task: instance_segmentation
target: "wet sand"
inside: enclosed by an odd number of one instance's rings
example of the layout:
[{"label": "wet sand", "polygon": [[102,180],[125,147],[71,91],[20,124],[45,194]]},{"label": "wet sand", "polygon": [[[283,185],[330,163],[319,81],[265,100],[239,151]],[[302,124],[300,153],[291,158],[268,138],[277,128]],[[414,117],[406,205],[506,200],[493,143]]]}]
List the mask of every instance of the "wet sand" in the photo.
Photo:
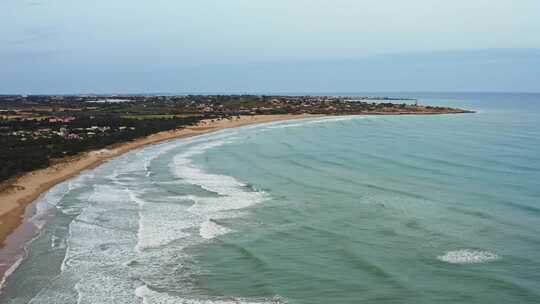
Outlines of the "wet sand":
[{"label": "wet sand", "polygon": [[[32,238],[36,237],[40,229],[29,220],[35,213],[35,201],[45,192],[57,184],[76,176],[83,171],[94,168],[113,158],[135,149],[165,141],[199,135],[219,130],[253,124],[298,119],[320,117],[329,115],[295,115],[286,114],[282,115],[265,115],[243,116],[239,118],[200,121],[197,125],[175,130],[162,132],[132,141],[113,145],[101,150],[82,153],[74,157],[62,159],[47,168],[27,173],[9,182],[6,187],[0,190],[0,289],[9,274],[13,271],[26,255],[25,250],[26,245]],[[357,115],[398,115],[411,114],[415,115],[428,114],[454,114],[467,112],[431,112],[427,111],[423,113],[410,113],[406,112],[392,113],[361,113]]]},{"label": "wet sand", "polygon": [[[164,141],[203,134],[223,129],[237,127],[250,124],[314,117],[318,115],[256,115],[254,116],[243,116],[238,118],[209,121],[203,121],[197,125],[176,130],[157,133],[147,137],[124,143],[116,144],[102,150],[83,153],[75,157],[67,158],[45,169],[38,170],[27,173],[11,182],[5,189],[0,192],[0,240],[2,244],[0,248],[5,246],[6,240],[23,221],[26,207],[43,193],[55,185],[75,176],[81,172],[95,167],[112,158],[116,157],[134,149]],[[1,265],[4,261],[0,260],[0,278],[3,271]]]}]

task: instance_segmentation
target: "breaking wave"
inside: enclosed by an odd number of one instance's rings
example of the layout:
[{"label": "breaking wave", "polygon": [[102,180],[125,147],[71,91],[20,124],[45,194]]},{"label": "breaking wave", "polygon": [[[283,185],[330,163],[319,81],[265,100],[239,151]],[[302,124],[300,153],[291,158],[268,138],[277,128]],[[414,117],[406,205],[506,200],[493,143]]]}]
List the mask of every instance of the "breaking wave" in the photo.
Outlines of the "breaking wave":
[{"label": "breaking wave", "polygon": [[463,250],[450,251],[443,255],[436,257],[441,261],[452,264],[474,264],[490,262],[495,261],[500,259],[500,256],[494,253],[487,251],[468,249],[461,249]]},{"label": "breaking wave", "polygon": [[137,297],[143,300],[143,304],[176,304],[180,303],[185,304],[279,304],[286,303],[281,298],[277,297],[270,299],[252,300],[236,298],[220,299],[211,299],[189,298],[183,298],[176,296],[171,295],[166,293],[155,291],[144,285],[137,288],[135,292]]}]

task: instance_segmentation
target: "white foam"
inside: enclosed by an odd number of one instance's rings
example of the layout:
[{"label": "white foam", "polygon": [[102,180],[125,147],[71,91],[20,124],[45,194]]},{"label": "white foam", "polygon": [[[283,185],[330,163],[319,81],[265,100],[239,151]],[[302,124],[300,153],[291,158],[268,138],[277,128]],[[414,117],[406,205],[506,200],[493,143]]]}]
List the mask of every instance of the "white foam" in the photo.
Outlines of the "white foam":
[{"label": "white foam", "polygon": [[29,220],[35,224],[38,229],[41,229],[45,223],[43,216],[49,212],[51,208],[57,207],[60,202],[68,193],[82,185],[80,181],[86,178],[86,175],[82,175],[74,179],[61,183],[53,187],[48,191],[44,193],[42,197],[36,201],[36,211],[34,215]]},{"label": "white foam", "polygon": [[247,192],[240,190],[238,192],[231,192],[228,196],[212,197],[194,197],[195,204],[189,207],[188,211],[202,216],[207,215],[211,215],[214,213],[244,209],[260,203],[266,199],[266,194],[262,192]]},{"label": "white foam", "polygon": [[232,230],[217,224],[213,221],[211,220],[207,220],[201,224],[199,231],[201,237],[205,239],[212,239],[221,235],[227,234],[228,233],[232,231]]},{"label": "white foam", "polygon": [[239,213],[231,212],[237,210],[244,209],[261,202],[266,199],[266,195],[262,192],[253,192],[246,189],[246,184],[230,176],[209,173],[195,166],[192,162],[192,157],[205,152],[210,149],[215,148],[234,141],[231,137],[226,140],[217,140],[196,145],[175,156],[173,160],[173,172],[186,183],[198,186],[217,195],[213,197],[204,197],[190,196],[189,199],[194,201],[193,205],[186,210],[190,213],[203,220],[198,223],[199,227],[199,235],[205,239],[212,239],[232,231],[215,223],[212,219],[237,217]]},{"label": "white foam", "polygon": [[[129,217],[119,217],[113,212],[116,210],[128,210],[130,206],[125,202],[130,202],[129,197],[124,190],[110,185],[97,185],[85,196],[80,196],[86,200],[79,202],[86,205],[80,209],[80,213],[75,220],[70,223],[69,227],[66,253],[61,268],[62,272],[67,270],[99,264],[106,262],[110,263],[123,260],[126,256],[126,252],[130,249],[124,245],[134,241],[134,233],[130,231],[135,225],[131,222],[134,220]],[[110,249],[103,249],[103,246],[108,246],[112,241],[115,245]],[[103,254],[107,254],[107,258],[104,258]],[[137,210],[134,205],[132,210]]]},{"label": "white foam", "polygon": [[0,288],[2,287],[7,279],[20,265],[24,259],[25,258],[21,256],[5,271],[1,280],[0,281]]},{"label": "white foam", "polygon": [[33,301],[37,303],[99,303],[135,303],[137,299],[131,291],[137,286],[131,279],[131,268],[123,266],[126,262],[136,259],[133,249],[137,239],[135,233],[137,225],[137,206],[131,202],[128,193],[116,185],[109,185],[97,184],[84,195],[80,195],[81,203],[85,205],[75,219],[70,223],[67,241],[66,253],[61,268],[61,274],[52,282],[50,287],[43,289]]},{"label": "white foam", "polygon": [[[191,210],[189,205],[179,204],[174,201],[166,202],[161,201],[153,202],[145,201],[142,197],[140,191],[135,192],[126,188],[131,201],[137,203],[139,210],[139,226],[137,237],[136,251],[141,252],[147,249],[165,246],[177,240],[184,239],[182,243],[189,244],[193,241],[189,231],[198,228],[201,238],[211,239],[229,232],[229,229],[210,222],[210,218],[220,218],[224,215],[215,214],[218,211],[232,209],[230,204],[225,204],[218,210],[213,210],[203,207],[201,209]],[[183,183],[198,185],[205,189],[228,197],[235,191],[231,187],[238,189],[246,185],[228,176],[208,174],[191,164],[191,157],[211,149],[233,141],[232,137],[235,133],[230,134],[220,134],[204,138],[194,139],[182,145],[192,145],[175,157],[173,162],[175,170],[182,173],[177,174],[183,177]],[[156,153],[138,153],[138,157],[144,160],[143,165],[147,175],[150,168],[150,161],[157,155],[161,155],[163,151]],[[217,198],[201,198],[194,196],[176,197],[176,200],[190,200],[198,204],[210,203],[215,204]],[[170,145],[161,149],[168,150],[179,145]]]},{"label": "white foam", "polygon": [[54,249],[63,249],[67,248],[65,239],[63,239],[55,235],[52,235],[51,240],[51,248]]},{"label": "white foam", "polygon": [[343,121],[355,120],[360,119],[366,119],[366,116],[338,116],[336,117],[327,117],[312,119],[305,119],[299,122],[293,122],[295,123],[287,122],[279,122],[273,125],[266,126],[266,129],[271,129],[292,128],[305,127],[307,126],[328,123],[333,123]]},{"label": "white foam", "polygon": [[[190,294],[191,265],[184,247],[214,239],[233,231],[215,220],[229,219],[244,215],[249,211],[238,211],[263,201],[265,193],[249,191],[241,181],[229,176],[209,173],[193,164],[192,157],[208,150],[234,141],[234,131],[215,135],[168,143],[153,147],[115,159],[95,171],[96,180],[91,181],[93,186],[63,206],[61,201],[59,208],[68,209],[75,218],[70,224],[66,244],[66,254],[59,274],[52,283],[36,296],[35,303],[131,303],[194,303],[222,304],[233,303],[275,303],[275,301],[256,302],[230,298],[182,298],[165,293],[154,291],[145,286],[139,287],[141,283],[159,286],[171,286],[176,294]],[[152,168],[152,160],[170,149],[182,147],[184,151],[174,157],[171,167],[183,184],[197,185],[215,195],[204,196],[176,196],[163,199],[168,193],[156,192],[156,180],[149,182],[148,173]],[[186,274],[185,285],[178,286],[178,276]],[[51,246],[64,246],[55,237],[51,242]]]},{"label": "white foam", "polygon": [[139,198],[135,192],[126,189],[131,200],[139,205],[139,228],[137,234],[137,244],[135,248],[138,252],[151,248],[156,248],[170,243],[176,240],[189,236],[190,235],[183,231],[193,227],[193,222],[198,220],[186,212],[186,207],[179,204],[171,204],[165,203],[151,204]]},{"label": "white foam", "polygon": [[[32,224],[36,229],[35,235],[33,237],[28,243],[23,246],[21,254],[9,268],[4,272],[3,276],[0,280],[0,288],[1,288],[9,276],[19,267],[26,257],[29,244],[39,237],[39,234],[46,224],[49,212],[52,208],[57,207],[60,202],[65,196],[67,194],[74,189],[82,185],[81,181],[92,175],[90,174],[83,174],[78,177],[68,181],[66,181],[56,185],[43,194],[35,203],[35,213],[28,219],[28,223]],[[54,249],[56,245],[56,241],[53,236],[51,245]]]},{"label": "white foam", "polygon": [[300,123],[290,123],[286,124],[281,124],[272,126],[268,126],[267,129],[274,129],[291,128],[301,127],[305,126],[305,122],[304,124]]},{"label": "white foam", "polygon": [[453,264],[472,264],[490,262],[501,259],[499,258],[501,257],[494,253],[487,251],[468,249],[461,249],[463,250],[449,251],[444,255],[436,257],[441,261]]},{"label": "white foam", "polygon": [[106,304],[110,303],[119,304],[131,304],[136,303],[136,295],[132,293],[133,288],[129,282],[112,275],[104,274],[91,273],[85,277],[85,281],[80,281],[76,283],[74,288],[77,293],[77,304],[87,303]]},{"label": "white foam", "polygon": [[187,304],[276,304],[283,303],[283,301],[277,297],[273,299],[267,299],[256,301],[252,301],[245,299],[234,298],[226,299],[194,299],[177,297],[166,293],[162,293],[154,291],[149,288],[145,285],[138,287],[135,291],[135,295],[143,300],[143,304],[180,304],[178,303]]}]

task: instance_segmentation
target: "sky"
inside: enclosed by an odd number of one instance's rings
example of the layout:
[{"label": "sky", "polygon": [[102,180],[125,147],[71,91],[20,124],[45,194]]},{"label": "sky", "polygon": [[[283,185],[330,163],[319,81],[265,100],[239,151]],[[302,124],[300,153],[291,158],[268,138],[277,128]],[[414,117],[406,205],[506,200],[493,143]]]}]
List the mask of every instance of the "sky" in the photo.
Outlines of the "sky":
[{"label": "sky", "polygon": [[0,94],[141,93],[211,93],[350,92],[375,91],[423,91],[540,92],[540,0],[310,0],[114,0],[0,0]]}]

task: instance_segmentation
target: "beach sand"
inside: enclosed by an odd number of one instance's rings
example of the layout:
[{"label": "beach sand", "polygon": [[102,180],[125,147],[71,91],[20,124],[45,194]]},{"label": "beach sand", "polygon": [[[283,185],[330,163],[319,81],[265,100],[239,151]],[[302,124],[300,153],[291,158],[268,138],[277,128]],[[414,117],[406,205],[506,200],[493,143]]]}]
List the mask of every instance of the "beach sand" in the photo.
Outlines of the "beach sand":
[{"label": "beach sand", "polygon": [[104,149],[97,151],[86,152],[74,157],[64,159],[47,168],[30,172],[25,174],[11,182],[0,193],[0,248],[5,247],[7,239],[23,221],[26,207],[43,193],[55,185],[75,176],[81,172],[95,167],[112,158],[116,157],[134,149],[164,141],[203,134],[223,129],[237,127],[252,124],[321,116],[319,115],[255,115],[229,119],[201,121],[198,125],[176,130],[157,133],[147,137],[124,143],[116,144]]}]

